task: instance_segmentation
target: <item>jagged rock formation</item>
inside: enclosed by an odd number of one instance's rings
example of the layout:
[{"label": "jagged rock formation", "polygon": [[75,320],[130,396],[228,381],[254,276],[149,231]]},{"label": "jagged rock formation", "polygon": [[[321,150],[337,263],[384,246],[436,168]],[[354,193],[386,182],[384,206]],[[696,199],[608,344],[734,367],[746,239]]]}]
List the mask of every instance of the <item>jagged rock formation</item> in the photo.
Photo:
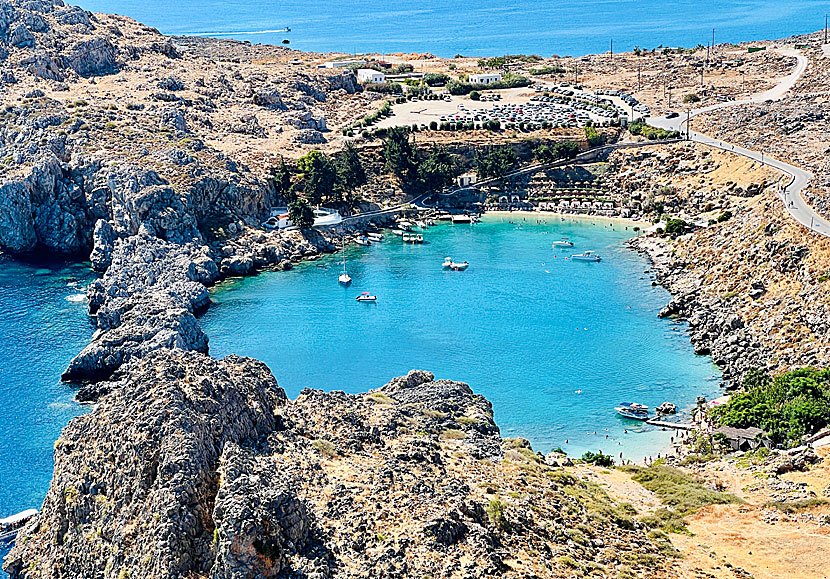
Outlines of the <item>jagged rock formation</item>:
[{"label": "jagged rock formation", "polygon": [[[644,562],[657,561],[657,550],[636,521],[617,512],[604,494],[543,463],[525,441],[501,441],[489,402],[462,383],[434,379],[431,373],[415,371],[365,395],[304,390],[296,401],[289,401],[263,363],[234,356],[218,361],[196,352],[159,351],[127,366],[112,378],[107,394],[92,413],[71,421],[56,444],[54,477],[39,520],[24,530],[4,565],[13,578],[212,577],[216,579],[250,577],[564,577],[570,575],[570,560],[588,561],[608,571],[643,568]],[[655,568],[648,576],[661,577],[663,572]]]}]

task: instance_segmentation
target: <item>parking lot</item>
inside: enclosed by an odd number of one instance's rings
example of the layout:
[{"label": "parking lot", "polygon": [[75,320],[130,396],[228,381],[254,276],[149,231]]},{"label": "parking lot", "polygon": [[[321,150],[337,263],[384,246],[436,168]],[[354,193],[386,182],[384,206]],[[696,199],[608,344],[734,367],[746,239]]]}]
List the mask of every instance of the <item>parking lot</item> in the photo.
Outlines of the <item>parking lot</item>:
[{"label": "parking lot", "polygon": [[521,124],[573,127],[582,127],[589,123],[600,125],[611,123],[624,117],[628,120],[649,114],[648,107],[639,103],[635,98],[616,91],[589,91],[577,86],[537,83],[531,87],[482,92],[481,100],[475,101],[466,96],[446,96],[441,100],[415,100],[393,106],[394,114],[378,123],[377,127],[386,127],[416,124],[426,129],[431,123],[482,123],[496,120],[504,127]]}]

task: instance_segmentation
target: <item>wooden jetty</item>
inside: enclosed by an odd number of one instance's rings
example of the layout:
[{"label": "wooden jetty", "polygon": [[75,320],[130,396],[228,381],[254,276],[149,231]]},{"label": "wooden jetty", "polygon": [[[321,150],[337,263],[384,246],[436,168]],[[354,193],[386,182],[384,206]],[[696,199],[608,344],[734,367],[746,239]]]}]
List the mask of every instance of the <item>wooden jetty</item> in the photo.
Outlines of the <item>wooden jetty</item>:
[{"label": "wooden jetty", "polygon": [[647,424],[660,427],[671,428],[680,430],[691,431],[695,430],[695,426],[691,424],[674,422],[664,421],[657,419],[651,419],[644,422]]}]

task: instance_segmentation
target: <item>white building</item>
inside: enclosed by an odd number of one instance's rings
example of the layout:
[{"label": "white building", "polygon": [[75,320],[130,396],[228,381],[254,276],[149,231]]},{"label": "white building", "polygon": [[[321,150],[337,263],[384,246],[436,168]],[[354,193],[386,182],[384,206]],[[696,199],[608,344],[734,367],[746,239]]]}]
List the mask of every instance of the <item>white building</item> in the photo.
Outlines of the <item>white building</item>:
[{"label": "white building", "polygon": [[468,187],[477,182],[477,176],[475,173],[467,172],[457,177],[456,181],[459,187]]},{"label": "white building", "polygon": [[362,83],[384,83],[386,79],[384,74],[378,71],[371,69],[357,69],[357,75],[358,81]]},{"label": "white building", "polygon": [[482,73],[480,74],[474,74],[469,76],[469,83],[473,84],[484,85],[488,85],[497,82],[501,81],[502,77],[501,73]]}]

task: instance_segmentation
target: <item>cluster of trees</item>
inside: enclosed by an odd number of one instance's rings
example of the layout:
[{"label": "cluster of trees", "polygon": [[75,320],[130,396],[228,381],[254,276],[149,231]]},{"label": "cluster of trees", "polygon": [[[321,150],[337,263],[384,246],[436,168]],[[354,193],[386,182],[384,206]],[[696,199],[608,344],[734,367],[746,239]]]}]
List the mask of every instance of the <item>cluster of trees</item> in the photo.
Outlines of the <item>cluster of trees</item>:
[{"label": "cluster of trees", "polygon": [[579,145],[573,141],[556,142],[553,145],[541,144],[534,149],[534,157],[541,163],[549,163],[562,160],[575,158],[579,151]]},{"label": "cluster of trees", "polygon": [[[363,164],[356,149],[349,142],[340,154],[333,158],[315,149],[299,159],[295,168],[289,167],[283,160],[272,174],[274,186],[277,194],[287,202],[290,210],[293,206],[298,217],[306,214],[304,205],[311,206],[326,203],[344,203],[352,205],[359,201],[355,190],[367,182],[367,177]],[[302,221],[295,221],[292,216],[292,221],[299,225]],[[313,212],[311,219],[313,224]]]},{"label": "cluster of trees", "polygon": [[711,412],[715,420],[723,425],[741,428],[758,427],[767,432],[775,443],[790,446],[798,445],[803,436],[813,434],[830,424],[830,370],[818,370],[811,367],[788,372],[772,378],[766,373],[756,370],[749,371],[743,383],[744,391],[733,396],[728,403],[714,408]]},{"label": "cluster of trees", "polygon": [[429,190],[438,190],[451,185],[453,181],[462,171],[461,159],[457,155],[453,154],[445,147],[435,145],[426,150],[419,150],[410,138],[410,129],[403,127],[397,127],[387,130],[383,153],[386,170],[396,175],[407,184],[416,186]]},{"label": "cluster of trees", "polygon": [[544,66],[530,69],[529,74],[536,76],[542,75],[563,74],[567,72],[565,68],[559,65],[546,65]]},{"label": "cluster of trees", "polygon": [[628,128],[630,133],[634,135],[641,135],[645,137],[649,140],[665,140],[676,139],[680,137],[680,133],[677,131],[670,131],[660,128],[653,127],[638,119],[629,124]]},{"label": "cluster of trees", "polygon": [[423,80],[425,84],[431,87],[439,86],[443,86],[452,79],[450,76],[444,73],[428,73],[424,75]]},{"label": "cluster of trees", "polygon": [[512,147],[506,146],[504,147],[485,147],[477,150],[475,154],[474,162],[477,173],[483,180],[491,177],[500,178],[510,172],[518,165],[519,161],[518,157]]},{"label": "cluster of trees", "polygon": [[514,55],[507,55],[485,59],[480,59],[477,64],[478,64],[479,68],[490,69],[495,69],[502,68],[511,62],[532,63],[536,63],[544,60],[539,55],[531,54],[533,55],[516,54]]}]

